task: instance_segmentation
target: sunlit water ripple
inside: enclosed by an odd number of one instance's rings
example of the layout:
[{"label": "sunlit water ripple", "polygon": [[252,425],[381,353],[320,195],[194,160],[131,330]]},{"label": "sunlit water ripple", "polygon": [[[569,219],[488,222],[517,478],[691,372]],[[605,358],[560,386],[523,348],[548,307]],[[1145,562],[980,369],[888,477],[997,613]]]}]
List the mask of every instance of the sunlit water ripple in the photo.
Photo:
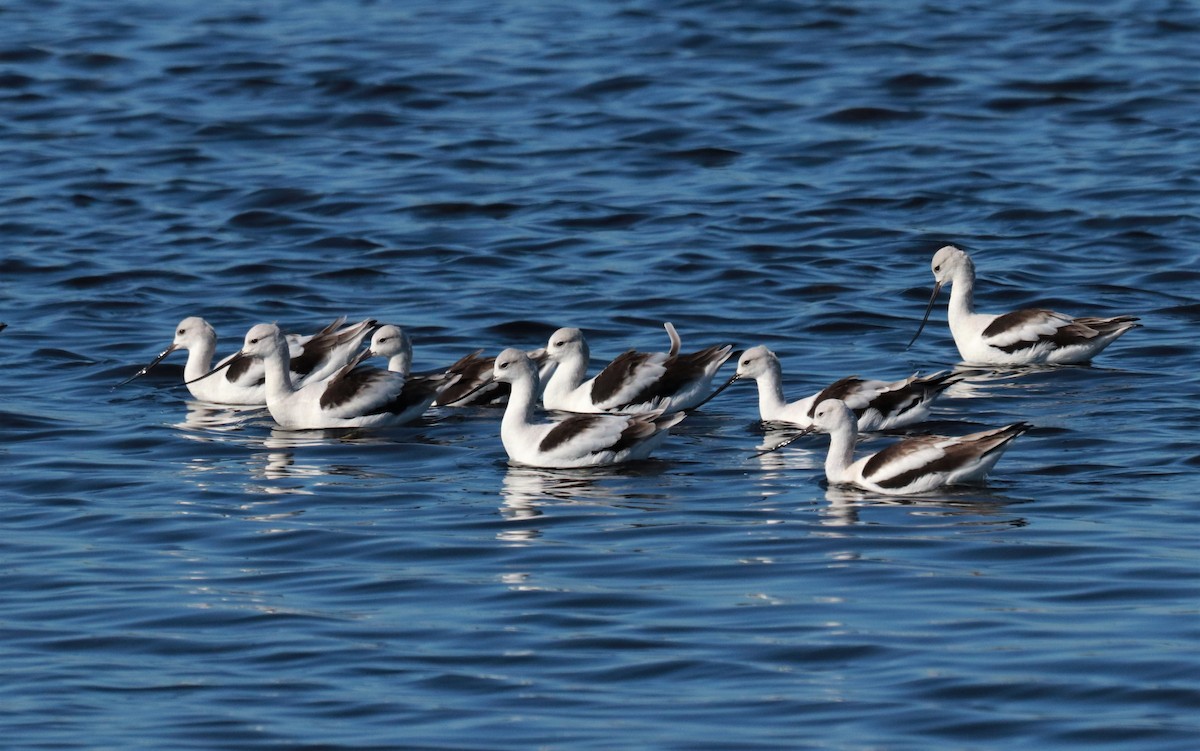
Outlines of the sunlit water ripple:
[{"label": "sunlit water ripple", "polygon": [[[1197,390],[1194,328],[1200,320],[1197,7],[1175,2],[852,3],[730,2],[417,3],[15,2],[0,8],[0,322],[0,439],[3,599],[0,615],[0,734],[7,748],[702,749],[1193,748],[1200,729],[1200,554],[1196,544]],[[972,378],[941,403],[931,429],[954,433],[1025,419],[1037,426],[1005,455],[988,487],[893,501],[824,485],[820,439],[752,459],[764,436],[750,385],[739,384],[680,426],[655,460],[618,470],[547,472],[507,466],[494,409],[436,410],[416,426],[346,435],[277,432],[262,410],[216,410],[188,402],[177,355],[146,378],[112,389],[166,345],[179,318],[205,315],[231,352],[250,323],[267,320],[308,331],[342,314],[402,323],[415,339],[417,368],[436,368],[475,348],[538,347],[561,324],[585,328],[598,364],[630,347],[665,350],[664,320],[676,323],[687,347],[766,344],[779,353],[793,399],[847,374],[897,377],[956,364],[942,308],[915,347],[905,352],[932,284],[928,258],[947,241],[975,252],[985,310],[1040,303],[1078,314],[1138,314],[1144,322],[1092,365]]]}]

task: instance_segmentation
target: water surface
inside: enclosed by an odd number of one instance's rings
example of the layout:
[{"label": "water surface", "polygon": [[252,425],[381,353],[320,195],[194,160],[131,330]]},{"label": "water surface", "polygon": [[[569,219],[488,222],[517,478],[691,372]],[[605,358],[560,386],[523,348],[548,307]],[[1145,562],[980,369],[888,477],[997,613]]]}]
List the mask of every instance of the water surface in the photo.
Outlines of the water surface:
[{"label": "water surface", "polygon": [[[429,3],[12,2],[0,10],[0,321],[1,524],[0,733],[9,748],[708,749],[1194,748],[1200,692],[1195,337],[1200,308],[1197,140],[1200,10],[1183,2],[846,3],[673,1]],[[507,466],[494,410],[436,410],[414,427],[346,434],[277,432],[263,411],[214,410],[188,402],[179,354],[144,379],[111,389],[164,347],[183,316],[207,317],[230,352],[255,321],[308,332],[341,315],[401,323],[415,339],[418,369],[449,363],[474,348],[537,347],[559,325],[585,329],[598,365],[630,347],[665,350],[668,319],[692,350],[713,343],[766,344],[781,355],[789,397],[799,398],[848,373],[894,378],[957,364],[942,309],[907,352],[932,282],[928,259],[948,241],[975,253],[984,310],[1042,304],[1080,315],[1138,314],[1144,323],[1089,366],[976,376],[943,400],[929,429],[953,434],[1025,419],[1037,426],[1005,455],[987,487],[893,500],[824,485],[821,439],[752,459],[764,439],[750,384],[738,384],[682,424],[654,460],[622,469],[554,473]]]}]

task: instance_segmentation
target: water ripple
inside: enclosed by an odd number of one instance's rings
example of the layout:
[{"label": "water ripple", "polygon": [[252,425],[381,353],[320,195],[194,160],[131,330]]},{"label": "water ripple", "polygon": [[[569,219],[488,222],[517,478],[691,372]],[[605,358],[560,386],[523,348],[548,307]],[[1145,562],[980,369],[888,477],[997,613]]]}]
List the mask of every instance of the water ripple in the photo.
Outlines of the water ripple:
[{"label": "water ripple", "polygon": [[[1200,318],[1195,166],[1195,7],[1129,0],[1103,13],[1066,2],[982,6],[644,0],[628,4],[353,4],[325,2],[248,9],[237,3],[16,3],[0,13],[0,227],[6,242],[0,261],[0,461],[6,467],[0,552],[7,583],[0,655],[9,668],[0,731],[13,747],[689,748],[1193,747],[1198,728],[1192,472],[1199,464],[1193,327]],[[1005,455],[988,487],[888,500],[824,483],[822,439],[753,457],[780,429],[759,423],[752,384],[738,384],[679,426],[656,460],[620,469],[556,473],[507,466],[495,409],[437,410],[411,427],[375,432],[279,432],[264,410],[221,409],[189,401],[178,352],[145,378],[113,388],[161,350],[181,317],[202,314],[219,330],[224,354],[259,320],[311,332],[339,315],[393,321],[409,329],[421,368],[508,346],[541,347],[559,325],[585,329],[598,366],[626,349],[665,351],[664,320],[677,325],[687,351],[723,341],[777,351],[791,399],[848,374],[894,378],[958,365],[941,302],[921,340],[906,351],[931,289],[930,254],[948,241],[974,252],[983,310],[1041,304],[1079,315],[1138,314],[1144,323],[1089,367],[972,372],[945,397],[926,429],[953,434],[1024,419],[1037,425]]]}]

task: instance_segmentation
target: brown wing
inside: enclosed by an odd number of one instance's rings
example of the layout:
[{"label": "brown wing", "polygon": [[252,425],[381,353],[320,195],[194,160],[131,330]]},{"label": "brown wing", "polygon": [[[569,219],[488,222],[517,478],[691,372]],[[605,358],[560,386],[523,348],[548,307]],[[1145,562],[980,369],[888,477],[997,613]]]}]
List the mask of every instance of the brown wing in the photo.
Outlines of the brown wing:
[{"label": "brown wing", "polygon": [[722,363],[732,355],[732,345],[725,344],[711,346],[690,354],[669,358],[664,364],[665,371],[662,376],[629,400],[629,404],[639,404],[673,396],[690,384],[702,378],[714,362]]},{"label": "brown wing", "polygon": [[611,419],[611,417],[596,415],[573,415],[558,423],[543,439],[539,445],[539,451],[544,452],[552,451],[584,432],[604,419]]},{"label": "brown wing", "polygon": [[[643,353],[633,350],[629,350],[616,358],[603,369],[593,382],[591,397],[594,404],[603,404],[615,398],[633,379],[638,369],[642,367],[653,355],[649,353]],[[642,400],[631,400],[626,403],[637,403]]]},{"label": "brown wing", "polygon": [[228,382],[235,383],[245,376],[253,364],[253,358],[243,355],[235,355],[226,369],[226,378]]},{"label": "brown wing", "polygon": [[[869,459],[863,469],[863,477],[885,488],[896,489],[905,487],[923,475],[952,471],[979,459],[1003,447],[1010,441],[1029,430],[1031,426],[1027,423],[1017,423],[1001,428],[967,435],[955,440],[940,436],[919,436],[891,445]],[[908,457],[922,451],[927,451],[939,444],[940,453],[930,452],[929,459],[889,477],[876,477],[889,463],[901,463]]]},{"label": "brown wing", "polygon": [[[863,379],[856,376],[849,376],[838,380],[824,389],[816,396],[808,413],[808,418],[813,418],[817,406],[827,399],[835,399],[846,401],[847,397],[856,392],[858,387],[863,383]],[[859,416],[860,412],[856,410],[855,415]]]}]

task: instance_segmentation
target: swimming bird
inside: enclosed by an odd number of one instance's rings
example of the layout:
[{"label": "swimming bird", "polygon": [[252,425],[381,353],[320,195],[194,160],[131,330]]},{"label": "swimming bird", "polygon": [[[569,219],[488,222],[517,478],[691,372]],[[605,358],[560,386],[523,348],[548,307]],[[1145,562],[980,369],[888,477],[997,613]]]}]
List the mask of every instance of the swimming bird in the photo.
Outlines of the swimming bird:
[{"label": "swimming bird", "polygon": [[952,285],[948,311],[948,319],[953,338],[964,362],[991,365],[1070,364],[1087,362],[1127,331],[1140,326],[1135,316],[1123,315],[1109,318],[1073,317],[1045,309],[1030,308],[1003,314],[975,313],[974,305],[975,266],[969,255],[958,247],[947,245],[936,251],[931,264],[935,281],[935,286],[921,324],[909,345],[915,342],[927,322],[942,286],[948,283]]},{"label": "swimming bird", "polygon": [[[398,425],[414,420],[424,412],[444,389],[458,380],[457,374],[443,374],[406,378],[400,374],[360,365],[369,350],[364,350],[327,380],[295,386],[289,369],[290,359],[288,343],[277,324],[257,324],[249,330],[237,355],[255,358],[264,364],[267,409],[281,427],[291,430],[325,429]],[[207,377],[221,369],[220,365],[201,378]]]},{"label": "swimming bird", "polygon": [[957,437],[915,436],[897,442],[870,456],[854,461],[854,448],[858,432],[854,414],[845,403],[837,399],[824,399],[814,409],[813,426],[804,432],[824,431],[830,434],[830,446],[825,465],[826,478],[831,483],[852,485],[880,494],[905,495],[927,492],[948,485],[980,483],[1013,440],[1033,427],[1023,422]]},{"label": "swimming bird", "polygon": [[928,417],[931,405],[949,386],[961,379],[961,375],[946,371],[923,377],[916,374],[900,381],[865,380],[855,376],[842,378],[819,392],[789,404],[783,394],[781,365],[776,355],[765,346],[760,345],[748,349],[739,356],[737,369],[730,381],[722,386],[721,390],[736,380],[755,379],[758,386],[760,419],[769,422],[784,422],[806,427],[812,425],[814,407],[826,398],[838,398],[847,403],[855,414],[858,431],[887,430],[917,423]]},{"label": "swimming bird", "polygon": [[[510,390],[508,384],[496,382],[492,379],[495,357],[479,357],[481,349],[464,356],[447,368],[444,372],[460,374],[460,380],[441,393],[434,406],[465,406],[498,404],[506,401]],[[403,329],[395,325],[388,324],[378,327],[372,337],[368,357],[382,356],[388,359],[388,370],[407,376],[411,373],[413,350],[410,338]],[[555,365],[546,358],[546,350],[542,349],[526,352],[540,368],[539,377],[550,372]]]},{"label": "swimming bird", "polygon": [[[136,373],[118,385],[123,385],[148,372],[176,350],[188,350],[188,358],[184,370],[184,382],[195,399],[215,404],[244,405],[266,405],[264,367],[260,361],[232,354],[219,361],[218,368],[225,369],[220,378],[202,378],[211,368],[217,342],[217,333],[205,319],[193,316],[183,319],[177,326],[172,344]],[[362,341],[375,325],[375,320],[365,320],[346,327],[344,315],[311,336],[288,335],[291,377],[298,386],[328,378],[354,356]]]},{"label": "swimming bird", "polygon": [[558,366],[545,386],[543,402],[546,409],[588,413],[615,411],[630,412],[663,410],[669,413],[696,407],[704,401],[716,372],[732,353],[732,344],[715,345],[687,355],[679,355],[679,338],[670,323],[664,325],[673,342],[669,353],[646,353],[629,350],[612,361],[594,378],[585,380],[591,353],[582,332],[576,328],[560,328],[550,338],[546,348],[548,355]]},{"label": "swimming bird", "polygon": [[660,410],[637,415],[579,414],[548,422],[534,422],[534,407],[538,375],[533,361],[521,350],[510,348],[499,353],[494,364],[494,380],[511,385],[511,392],[501,425],[501,439],[509,458],[513,463],[546,468],[563,468],[611,465],[645,458],[664,441],[670,428],[685,418],[684,412],[667,415]]}]

